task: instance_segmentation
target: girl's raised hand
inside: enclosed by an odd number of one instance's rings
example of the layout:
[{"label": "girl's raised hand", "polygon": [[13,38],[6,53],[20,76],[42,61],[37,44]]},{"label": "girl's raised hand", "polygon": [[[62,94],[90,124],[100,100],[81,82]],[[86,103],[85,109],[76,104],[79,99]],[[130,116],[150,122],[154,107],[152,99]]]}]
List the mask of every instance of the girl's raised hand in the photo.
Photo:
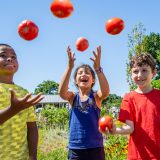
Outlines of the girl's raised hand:
[{"label": "girl's raised hand", "polygon": [[94,58],[91,57],[90,59],[92,60],[94,64],[93,65],[94,69],[97,70],[100,68],[101,52],[101,46],[98,46],[97,48],[97,52],[93,51]]},{"label": "girl's raised hand", "polygon": [[70,68],[73,68],[74,66],[75,57],[75,53],[72,52],[70,46],[67,47],[68,59],[68,64]]}]

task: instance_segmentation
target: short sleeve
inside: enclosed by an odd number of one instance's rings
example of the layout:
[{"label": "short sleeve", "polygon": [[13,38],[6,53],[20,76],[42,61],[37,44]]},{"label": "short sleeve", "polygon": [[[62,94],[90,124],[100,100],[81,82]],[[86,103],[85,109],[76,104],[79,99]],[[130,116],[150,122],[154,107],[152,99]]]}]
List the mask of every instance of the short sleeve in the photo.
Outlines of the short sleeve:
[{"label": "short sleeve", "polygon": [[29,107],[28,110],[27,122],[33,122],[37,121],[37,117],[34,110],[34,107]]},{"label": "short sleeve", "polygon": [[129,93],[125,94],[122,101],[120,110],[118,120],[124,122],[124,124],[126,120],[134,121],[134,113],[132,107],[133,109],[133,106],[131,102],[131,95],[132,94]]}]

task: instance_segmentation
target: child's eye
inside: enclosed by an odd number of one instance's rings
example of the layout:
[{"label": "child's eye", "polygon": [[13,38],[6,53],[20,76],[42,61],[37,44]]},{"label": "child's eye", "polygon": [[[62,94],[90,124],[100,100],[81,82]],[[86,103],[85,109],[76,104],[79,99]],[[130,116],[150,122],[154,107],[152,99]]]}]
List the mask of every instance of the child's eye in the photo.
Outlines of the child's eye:
[{"label": "child's eye", "polygon": [[147,70],[145,69],[143,69],[142,72],[147,72]]},{"label": "child's eye", "polygon": [[16,56],[12,56],[12,59],[16,60],[18,58]]},{"label": "child's eye", "polygon": [[134,70],[133,72],[134,74],[138,74],[138,70]]},{"label": "child's eye", "polygon": [[92,75],[90,73],[86,73],[86,75]]},{"label": "child's eye", "polygon": [[6,55],[2,54],[0,54],[1,59],[2,58],[6,58]]},{"label": "child's eye", "polygon": [[92,73],[88,70],[85,70],[85,74],[89,75],[90,74]]},{"label": "child's eye", "polygon": [[81,71],[76,74],[82,75],[81,74],[83,73]]}]

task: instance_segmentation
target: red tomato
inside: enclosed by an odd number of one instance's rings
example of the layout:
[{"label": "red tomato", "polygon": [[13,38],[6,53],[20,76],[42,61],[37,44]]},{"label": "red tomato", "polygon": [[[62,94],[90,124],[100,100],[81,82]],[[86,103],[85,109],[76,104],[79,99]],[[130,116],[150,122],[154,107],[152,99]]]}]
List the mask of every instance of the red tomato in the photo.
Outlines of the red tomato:
[{"label": "red tomato", "polygon": [[65,18],[70,16],[74,9],[72,3],[71,4],[70,0],[55,0],[51,3],[50,8],[50,9],[53,14],[54,15],[59,18]]},{"label": "red tomato", "polygon": [[109,19],[106,23],[105,27],[107,32],[110,34],[115,35],[120,33],[124,28],[124,21],[122,19],[118,18],[114,17],[116,18]]},{"label": "red tomato", "polygon": [[76,46],[77,50],[82,52],[86,50],[89,46],[89,43],[87,39],[83,37],[81,37],[77,39],[76,42]]},{"label": "red tomato", "polygon": [[18,32],[21,38],[22,37],[24,39],[30,41],[28,40],[32,40],[35,39],[38,35],[39,30],[35,23],[29,20],[25,20],[21,22],[18,27]]},{"label": "red tomato", "polygon": [[106,129],[107,126],[110,131],[112,129],[112,125],[113,121],[112,117],[108,116],[104,116],[100,118],[99,121],[99,126],[101,131],[105,131]]}]

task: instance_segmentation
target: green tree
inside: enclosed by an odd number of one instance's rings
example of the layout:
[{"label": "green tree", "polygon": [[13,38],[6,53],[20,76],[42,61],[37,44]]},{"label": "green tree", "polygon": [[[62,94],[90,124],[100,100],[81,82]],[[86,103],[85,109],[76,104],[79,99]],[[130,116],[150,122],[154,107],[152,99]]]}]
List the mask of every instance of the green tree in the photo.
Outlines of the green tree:
[{"label": "green tree", "polygon": [[[149,35],[145,35],[141,44],[142,52],[147,52],[149,53],[156,59],[157,63],[157,75],[154,80],[158,80],[160,79],[160,35],[159,33],[155,33],[151,32]],[[153,86],[155,83],[158,84],[156,83],[160,81],[158,81],[156,82],[153,82]]]},{"label": "green tree", "polygon": [[43,81],[42,83],[37,86],[34,92],[34,94],[37,94],[41,92],[42,94],[46,94],[57,95],[58,93],[58,88],[59,84],[53,81],[52,81],[46,80],[48,81]]},{"label": "green tree", "polygon": [[142,52],[147,52],[151,54],[156,60],[159,65],[160,63],[160,35],[159,33],[155,33],[151,32],[149,35],[145,35],[143,38],[143,40],[141,44],[140,44]]},{"label": "green tree", "polygon": [[102,103],[104,107],[105,106],[108,106],[110,108],[114,106],[120,107],[121,101],[122,101],[122,97],[118,96],[115,94],[109,94],[109,95],[105,100],[104,99]]},{"label": "green tree", "polygon": [[[144,52],[151,54],[155,59],[157,62],[157,76],[153,79],[152,84],[152,85],[154,88],[158,88],[160,89],[160,53],[160,35],[159,33],[155,33],[151,32],[149,35],[145,35],[145,32],[146,30],[142,24],[141,23],[133,27],[133,28],[131,32],[128,36],[128,42],[129,52],[128,56],[129,60],[133,57],[132,56],[140,54]],[[127,80],[129,84],[130,90],[135,89],[136,86],[134,84],[131,78],[130,73],[129,67],[129,63],[127,63],[127,70],[126,68],[127,76]]]},{"label": "green tree", "polygon": [[[144,24],[140,23],[136,25],[132,28],[132,30],[130,34],[128,34],[128,48],[129,52],[128,53],[128,57],[129,61],[131,60],[133,56],[139,53],[141,53],[142,48],[141,47],[142,42],[145,35],[146,30],[143,25]],[[135,86],[131,78],[130,73],[129,62],[126,62],[127,67],[126,72],[127,77],[127,81],[129,85],[130,89],[131,90],[135,88]]]},{"label": "green tree", "polygon": [[102,103],[101,116],[108,114],[110,114],[109,111],[112,107],[116,106],[116,107],[120,108],[121,103],[122,101],[122,97],[118,96],[115,94],[109,94],[109,96],[105,99],[104,99]]}]

